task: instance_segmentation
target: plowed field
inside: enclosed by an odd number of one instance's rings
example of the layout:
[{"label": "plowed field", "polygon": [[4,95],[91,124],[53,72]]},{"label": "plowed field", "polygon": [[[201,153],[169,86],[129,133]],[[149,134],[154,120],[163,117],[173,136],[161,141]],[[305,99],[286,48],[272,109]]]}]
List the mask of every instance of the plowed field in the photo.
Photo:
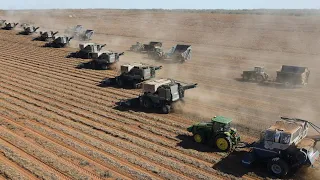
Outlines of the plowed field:
[{"label": "plowed field", "polygon": [[[167,13],[100,10],[72,10],[66,11],[3,13],[3,19],[22,22],[29,21],[36,23],[43,30],[58,30],[62,32],[64,28],[70,25],[83,24],[86,28],[96,30],[92,41],[108,44],[105,48],[117,51],[125,51],[125,55],[120,58],[121,63],[130,62],[141,62],[162,65],[163,69],[159,71],[159,77],[169,77],[188,82],[198,83],[199,87],[187,91],[185,101],[177,105],[175,112],[167,115],[129,110],[121,112],[115,108],[115,102],[137,96],[141,90],[120,89],[113,87],[99,87],[99,82],[106,77],[114,77],[118,73],[111,70],[102,71],[86,69],[78,69],[74,67],[85,60],[64,57],[75,50],[78,42],[72,41],[72,47],[61,49],[42,48],[43,42],[32,41],[32,36],[17,35],[17,31],[0,31],[0,179],[32,179],[36,178],[49,179],[163,179],[263,179],[268,176],[260,167],[249,169],[242,168],[240,162],[243,153],[237,151],[228,157],[223,153],[214,152],[212,148],[194,143],[186,128],[197,121],[208,121],[213,115],[223,115],[233,118],[244,140],[251,141],[258,136],[258,131],[268,126],[281,116],[295,116],[313,121],[318,124],[320,101],[319,39],[320,25],[320,17],[268,16],[260,15],[221,15],[205,13]],[[311,70],[309,83],[306,87],[294,89],[284,89],[275,85],[263,86],[253,83],[243,83],[238,80],[242,71],[258,66],[264,66],[272,77],[282,64],[306,66]],[[183,64],[176,64],[170,61],[158,62],[148,59],[145,55],[126,51],[136,41],[146,42],[159,39],[167,49],[178,43],[192,44],[193,50],[193,59]],[[299,172],[292,178],[301,179],[315,179],[319,174],[318,166],[306,172]]]}]

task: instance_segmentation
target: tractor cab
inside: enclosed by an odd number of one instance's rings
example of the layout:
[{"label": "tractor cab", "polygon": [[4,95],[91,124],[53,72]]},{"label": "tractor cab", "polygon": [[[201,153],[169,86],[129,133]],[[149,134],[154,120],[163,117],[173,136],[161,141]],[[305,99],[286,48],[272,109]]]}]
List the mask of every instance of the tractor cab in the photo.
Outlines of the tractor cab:
[{"label": "tractor cab", "polygon": [[254,67],[254,71],[258,73],[263,73],[264,71],[264,67]]},{"label": "tractor cab", "polygon": [[212,127],[214,132],[223,132],[230,131],[231,126],[230,125],[232,121],[232,119],[221,116],[216,116],[212,118],[212,125],[213,123]]}]

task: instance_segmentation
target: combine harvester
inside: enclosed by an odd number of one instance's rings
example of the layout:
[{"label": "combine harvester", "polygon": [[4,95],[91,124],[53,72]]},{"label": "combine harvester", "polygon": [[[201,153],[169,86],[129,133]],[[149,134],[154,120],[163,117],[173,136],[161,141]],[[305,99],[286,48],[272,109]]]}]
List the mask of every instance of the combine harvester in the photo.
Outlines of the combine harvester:
[{"label": "combine harvester", "polygon": [[124,55],[124,52],[120,53],[116,53],[111,51],[103,51],[105,52],[92,53],[92,61],[86,63],[82,63],[76,67],[79,69],[84,68],[89,68],[99,70],[115,69],[116,67],[117,62],[119,62],[119,60],[120,56]]},{"label": "combine harvester", "polygon": [[187,45],[179,44],[171,48],[169,52],[165,52],[159,47],[155,47],[153,51],[151,51],[148,53],[148,57],[153,59],[160,60],[171,59],[174,61],[182,63],[191,59],[192,50],[191,45]]},{"label": "combine harvester", "polygon": [[2,29],[7,30],[11,30],[15,28],[19,23],[8,23],[4,22],[4,27],[2,27]]},{"label": "combine harvester", "polygon": [[32,40],[39,41],[53,41],[55,39],[55,35],[58,34],[58,31],[54,32],[52,31],[48,32],[44,32],[40,31],[40,36],[37,37]]},{"label": "combine harvester", "polygon": [[91,40],[92,35],[94,34],[94,30],[83,30],[82,31],[83,27],[82,25],[76,25],[75,27],[69,28],[66,30],[65,29],[65,33],[73,37],[77,40],[83,41],[87,41]]},{"label": "combine harvester", "polygon": [[320,135],[307,137],[310,125],[314,130],[320,134],[320,128],[312,123],[308,121],[296,118],[281,117],[281,120],[276,121],[276,123],[265,131],[261,132],[260,140],[243,147],[252,149],[244,156],[242,161],[243,165],[248,166],[252,165],[256,163],[267,162],[267,168],[271,174],[277,177],[284,177],[291,171],[299,168],[303,166],[310,166],[314,164],[319,157],[319,151],[315,148],[316,144],[320,139]]},{"label": "combine harvester", "polygon": [[127,100],[121,101],[117,104],[121,107],[142,107],[146,109],[160,109],[161,113],[169,114],[172,108],[172,104],[183,99],[185,95],[185,90],[191,89],[197,87],[197,84],[189,84],[178,81],[171,79],[153,79],[155,80],[150,80],[143,83],[142,86],[143,94],[136,98],[131,99]]},{"label": "combine harvester", "polygon": [[97,57],[99,52],[101,52],[102,48],[106,46],[106,44],[90,43],[80,43],[79,46],[79,51],[72,53],[67,56],[69,58],[74,58],[91,59],[93,57]]},{"label": "combine harvester", "polygon": [[106,85],[116,85],[119,87],[126,87],[139,88],[141,87],[141,83],[156,77],[156,71],[161,69],[163,67],[161,66],[153,66],[141,63],[129,63],[131,64],[127,64],[121,65],[120,70],[121,68],[121,74],[118,76],[114,78],[107,78],[101,82],[101,84]]},{"label": "combine harvester", "polygon": [[303,67],[293,66],[282,65],[281,71],[277,71],[277,75],[275,80],[270,80],[269,75],[265,72],[263,67],[255,67],[253,71],[245,71],[241,74],[243,81],[254,81],[258,83],[268,84],[272,83],[273,84],[279,84],[283,85],[287,87],[304,86],[308,84],[309,74],[310,76],[310,71],[307,67]]},{"label": "combine harvester", "polygon": [[65,47],[69,46],[70,42],[73,38],[74,37],[62,36],[57,36],[59,37],[55,37],[53,41],[50,42],[45,44],[44,47],[62,48]]},{"label": "combine harvester", "polygon": [[19,32],[19,34],[25,35],[29,35],[35,33],[39,28],[40,27],[36,27],[27,25],[28,26],[23,26],[23,31]]}]

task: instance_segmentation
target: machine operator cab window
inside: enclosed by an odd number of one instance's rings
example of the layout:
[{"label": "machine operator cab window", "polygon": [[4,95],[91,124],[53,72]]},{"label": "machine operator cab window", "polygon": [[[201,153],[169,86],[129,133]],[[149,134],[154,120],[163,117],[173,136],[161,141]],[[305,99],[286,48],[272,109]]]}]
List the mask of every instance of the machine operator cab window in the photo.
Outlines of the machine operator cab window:
[{"label": "machine operator cab window", "polygon": [[254,67],[254,71],[258,73],[264,72],[264,68],[262,67]]},{"label": "machine operator cab window", "polygon": [[[230,123],[222,123],[212,120],[213,125],[212,127],[214,132],[226,132],[230,130]],[[217,116],[213,117],[216,118],[216,117]]]}]

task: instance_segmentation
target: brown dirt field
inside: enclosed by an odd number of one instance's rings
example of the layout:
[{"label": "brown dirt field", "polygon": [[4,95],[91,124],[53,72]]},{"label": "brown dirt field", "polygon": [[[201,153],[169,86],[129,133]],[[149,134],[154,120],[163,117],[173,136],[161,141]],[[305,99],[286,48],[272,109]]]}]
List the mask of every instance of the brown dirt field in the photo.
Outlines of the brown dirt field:
[{"label": "brown dirt field", "polygon": [[[240,166],[241,151],[229,156],[213,151],[210,147],[195,144],[185,128],[197,121],[206,121],[214,115],[222,115],[231,117],[245,140],[252,141],[260,131],[282,116],[293,116],[310,120],[318,124],[320,101],[319,65],[320,17],[313,16],[241,15],[202,13],[102,10],[57,10],[53,11],[38,11],[0,12],[0,18],[9,21],[30,22],[40,26],[40,30],[56,30],[63,31],[66,27],[81,24],[86,28],[95,30],[92,42],[107,43],[106,49],[126,52],[120,59],[120,63],[139,62],[162,65],[163,69],[159,71],[159,77],[169,77],[184,81],[198,83],[198,87],[186,92],[185,103],[177,105],[178,110],[168,115],[131,111],[119,111],[113,108],[118,100],[138,96],[139,90],[120,89],[112,87],[98,87],[99,82],[104,78],[116,76],[116,72],[111,70],[103,71],[76,69],[75,66],[85,60],[64,58],[67,54],[76,50],[78,42],[72,40],[72,47],[61,49],[42,48],[43,42],[31,41],[32,36],[16,35],[17,31],[0,30],[0,175],[0,179],[32,179],[36,178],[49,179],[210,179],[264,179],[271,178],[257,168],[248,170]],[[284,89],[274,86],[261,86],[254,83],[244,83],[237,80],[243,70],[251,69],[255,66],[264,66],[273,77],[282,64],[291,65],[307,66],[311,71],[309,83],[306,87],[295,89]],[[128,52],[129,47],[137,41],[147,42],[153,40],[162,41],[167,49],[178,43],[192,44],[193,50],[193,59],[183,64],[175,64],[171,62],[157,62],[146,58],[146,55]],[[319,175],[319,165],[313,169],[301,171],[291,177],[294,179],[313,179]]]}]

